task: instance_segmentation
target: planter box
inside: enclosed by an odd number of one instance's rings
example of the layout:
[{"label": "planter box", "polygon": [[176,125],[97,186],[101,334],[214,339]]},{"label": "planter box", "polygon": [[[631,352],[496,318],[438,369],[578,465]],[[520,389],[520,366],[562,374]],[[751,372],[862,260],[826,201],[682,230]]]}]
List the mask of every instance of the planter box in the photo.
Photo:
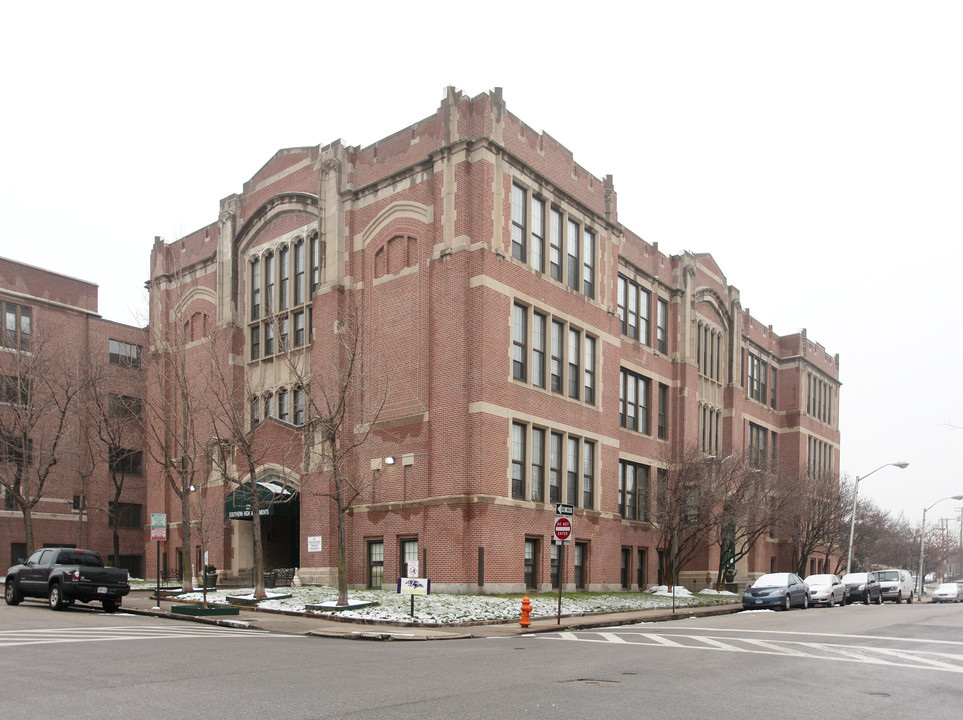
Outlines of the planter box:
[{"label": "planter box", "polygon": [[217,606],[205,608],[201,606],[187,605],[181,606],[173,606],[170,611],[174,614],[193,616],[214,616],[239,615],[239,610],[237,607]]}]

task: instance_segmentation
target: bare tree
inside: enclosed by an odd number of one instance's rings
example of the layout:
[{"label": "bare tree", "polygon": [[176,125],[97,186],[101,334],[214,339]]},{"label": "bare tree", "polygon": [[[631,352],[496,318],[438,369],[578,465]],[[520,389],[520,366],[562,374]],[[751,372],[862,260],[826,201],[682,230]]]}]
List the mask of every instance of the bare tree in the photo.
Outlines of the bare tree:
[{"label": "bare tree", "polygon": [[673,586],[678,572],[705,550],[719,532],[721,521],[721,498],[718,485],[713,481],[713,458],[690,446],[671,448],[662,459],[662,466],[657,475],[657,500],[656,523],[659,533],[658,546],[661,551],[662,573],[666,585]]},{"label": "bare tree", "polygon": [[838,544],[841,513],[838,478],[831,473],[810,473],[803,467],[794,472],[786,471],[781,472],[780,491],[785,494],[786,502],[777,522],[777,535],[792,542],[792,558],[793,572],[803,577],[807,575],[807,565],[812,554]]},{"label": "bare tree", "polygon": [[309,375],[307,359],[295,347],[285,353],[295,385],[304,391],[303,424],[301,424],[307,466],[329,473],[330,483],[326,489],[317,485],[316,494],[333,501],[337,519],[337,557],[338,605],[348,605],[346,542],[346,520],[352,505],[370,486],[373,480],[370,474],[359,472],[358,451],[367,441],[384,408],[387,396],[387,380],[371,370],[375,363],[365,361],[366,345],[366,327],[357,296],[345,290],[337,290],[338,316],[333,324],[333,351],[328,355],[330,362],[313,364]]},{"label": "bare tree", "polygon": [[44,496],[45,487],[60,460],[77,449],[78,440],[72,428],[74,413],[84,385],[84,378],[76,352],[72,352],[61,340],[67,333],[59,332],[52,321],[42,333],[21,333],[17,347],[3,354],[0,379],[3,406],[0,410],[0,484],[22,514],[26,547],[29,554],[34,548],[33,510]]}]

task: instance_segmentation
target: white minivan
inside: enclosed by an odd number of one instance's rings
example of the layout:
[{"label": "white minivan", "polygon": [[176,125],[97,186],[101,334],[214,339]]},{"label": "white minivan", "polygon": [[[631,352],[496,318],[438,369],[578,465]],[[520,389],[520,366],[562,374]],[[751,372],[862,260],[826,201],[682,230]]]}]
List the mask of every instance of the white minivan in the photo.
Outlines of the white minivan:
[{"label": "white minivan", "polygon": [[875,572],[881,587],[883,600],[893,600],[897,603],[901,603],[905,599],[908,603],[912,603],[914,586],[910,573],[906,570],[900,569],[884,569]]}]

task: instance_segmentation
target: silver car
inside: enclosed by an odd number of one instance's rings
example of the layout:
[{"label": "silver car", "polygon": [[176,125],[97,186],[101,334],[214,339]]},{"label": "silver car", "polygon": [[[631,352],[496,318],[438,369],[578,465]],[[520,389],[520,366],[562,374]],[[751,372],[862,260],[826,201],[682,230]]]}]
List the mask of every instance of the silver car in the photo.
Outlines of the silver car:
[{"label": "silver car", "polygon": [[847,593],[847,588],[835,574],[816,574],[806,577],[804,582],[809,586],[811,603],[815,605],[821,604],[830,607],[844,604]]}]

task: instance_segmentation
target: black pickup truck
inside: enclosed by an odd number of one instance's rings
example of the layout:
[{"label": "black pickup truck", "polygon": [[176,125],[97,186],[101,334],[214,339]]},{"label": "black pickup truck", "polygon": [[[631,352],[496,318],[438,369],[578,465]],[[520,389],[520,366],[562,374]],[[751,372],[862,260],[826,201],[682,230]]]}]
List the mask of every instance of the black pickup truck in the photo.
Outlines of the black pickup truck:
[{"label": "black pickup truck", "polygon": [[5,600],[8,605],[18,605],[24,597],[47,598],[50,607],[55,610],[65,609],[76,601],[87,603],[98,600],[106,612],[114,612],[120,607],[123,596],[130,592],[130,579],[128,570],[115,568],[105,568],[101,556],[94,551],[68,548],[45,548],[35,551],[24,563],[11,567],[7,572],[5,583]]}]

